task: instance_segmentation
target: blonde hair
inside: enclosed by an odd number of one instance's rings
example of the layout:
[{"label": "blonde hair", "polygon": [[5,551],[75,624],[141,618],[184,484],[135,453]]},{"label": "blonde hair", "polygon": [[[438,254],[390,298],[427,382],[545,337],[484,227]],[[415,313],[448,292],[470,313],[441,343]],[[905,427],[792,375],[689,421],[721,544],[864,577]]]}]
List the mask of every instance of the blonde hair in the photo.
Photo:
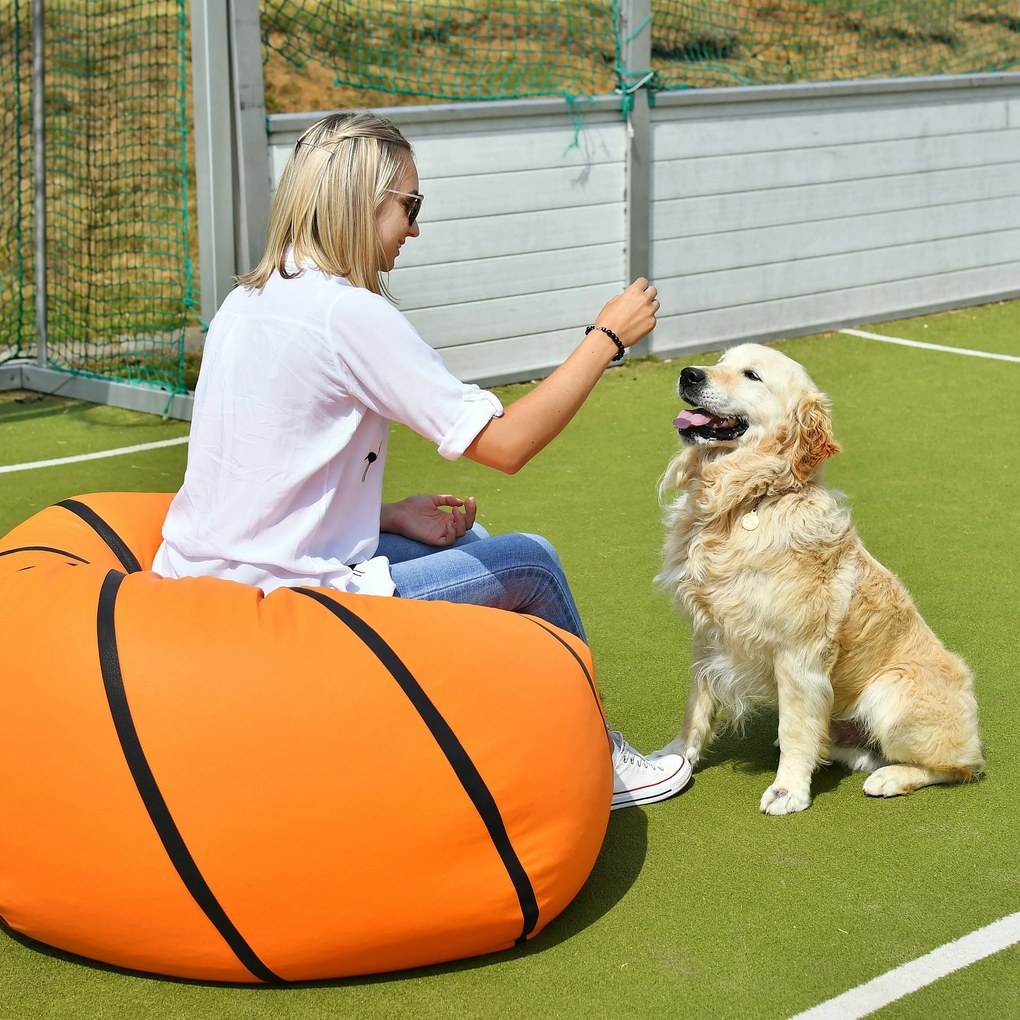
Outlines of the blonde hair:
[{"label": "blonde hair", "polygon": [[[363,109],[328,115],[307,130],[298,141],[281,176],[271,212],[265,249],[258,266],[236,279],[248,288],[261,289],[276,269],[285,279],[300,275],[302,262],[310,260],[323,272],[347,278],[353,285],[389,296],[381,277],[382,252],[377,223],[377,212],[397,176],[414,157],[411,145],[391,121]],[[290,248],[298,271],[288,271],[286,261]]]}]

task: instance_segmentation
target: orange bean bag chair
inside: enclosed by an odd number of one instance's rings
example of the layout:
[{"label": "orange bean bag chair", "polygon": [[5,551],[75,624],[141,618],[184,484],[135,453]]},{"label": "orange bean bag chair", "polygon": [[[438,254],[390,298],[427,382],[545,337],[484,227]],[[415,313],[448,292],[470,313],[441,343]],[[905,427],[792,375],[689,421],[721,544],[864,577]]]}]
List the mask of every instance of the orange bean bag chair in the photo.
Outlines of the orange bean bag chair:
[{"label": "orange bean bag chair", "polygon": [[294,982],[388,971],[497,951],[533,937],[572,900],[594,866],[607,826],[612,786],[609,746],[588,650],[582,642],[532,617],[478,607],[352,595],[319,589],[280,589],[265,597],[258,588],[216,579],[166,580],[149,571],[171,495],[116,493],[78,497],[47,508],[0,540],[0,614],[5,634],[0,655],[0,914],[10,928],[54,947],[127,968],[216,982]]}]

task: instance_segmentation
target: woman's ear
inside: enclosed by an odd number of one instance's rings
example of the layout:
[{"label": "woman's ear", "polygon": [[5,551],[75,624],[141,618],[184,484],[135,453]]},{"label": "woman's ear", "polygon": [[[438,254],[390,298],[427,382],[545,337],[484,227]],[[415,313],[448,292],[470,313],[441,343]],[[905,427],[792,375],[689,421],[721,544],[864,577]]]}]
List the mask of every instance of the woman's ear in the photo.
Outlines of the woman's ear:
[{"label": "woman's ear", "polygon": [[789,452],[791,470],[799,482],[808,481],[822,462],[839,452],[840,448],[832,434],[831,417],[826,399],[821,393],[806,395],[797,407]]}]

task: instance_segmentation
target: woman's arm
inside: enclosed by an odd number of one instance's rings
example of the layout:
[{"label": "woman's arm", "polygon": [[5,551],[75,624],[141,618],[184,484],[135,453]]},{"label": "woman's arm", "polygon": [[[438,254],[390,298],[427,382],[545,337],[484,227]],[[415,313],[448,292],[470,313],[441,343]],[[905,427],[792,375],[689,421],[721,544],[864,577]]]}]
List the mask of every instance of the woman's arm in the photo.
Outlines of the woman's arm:
[{"label": "woman's arm", "polygon": [[[465,450],[465,455],[474,461],[513,475],[561,432],[580,408],[603,374],[618,349],[612,339],[601,330],[592,330],[557,369],[530,392],[507,407],[502,416],[492,419]],[[643,277],[605,305],[594,322],[612,330],[628,348],[652,331],[659,306],[656,289]]]}]

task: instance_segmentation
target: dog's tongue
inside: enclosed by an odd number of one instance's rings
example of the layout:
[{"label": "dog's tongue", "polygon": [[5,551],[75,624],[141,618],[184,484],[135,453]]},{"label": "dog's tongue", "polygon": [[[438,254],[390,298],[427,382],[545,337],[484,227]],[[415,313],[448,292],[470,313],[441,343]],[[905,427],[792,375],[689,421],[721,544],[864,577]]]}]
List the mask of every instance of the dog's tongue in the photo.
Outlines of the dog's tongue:
[{"label": "dog's tongue", "polygon": [[716,419],[712,416],[699,409],[687,410],[685,408],[673,422],[673,426],[678,429],[685,429],[699,426],[709,424]]}]

